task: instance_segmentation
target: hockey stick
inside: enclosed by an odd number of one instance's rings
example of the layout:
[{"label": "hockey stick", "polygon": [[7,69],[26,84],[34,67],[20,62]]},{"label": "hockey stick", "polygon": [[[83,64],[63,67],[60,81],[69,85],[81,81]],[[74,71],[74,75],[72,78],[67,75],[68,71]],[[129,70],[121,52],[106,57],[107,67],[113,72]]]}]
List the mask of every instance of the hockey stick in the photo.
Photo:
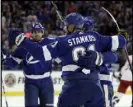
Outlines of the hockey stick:
[{"label": "hockey stick", "polygon": [[58,16],[61,21],[64,22],[62,16],[60,14],[56,5],[53,1],[50,2],[53,4],[54,8],[55,9]]},{"label": "hockey stick", "polygon": [[8,104],[6,96],[4,84],[2,79],[2,85],[3,91],[5,98],[6,107],[8,107]]},{"label": "hockey stick", "polygon": [[56,11],[57,14],[59,18],[62,23],[62,25],[60,26],[61,30],[62,28],[64,32],[64,27],[66,24],[64,20],[63,19],[63,18],[59,12],[57,7],[55,3],[52,1],[51,2],[53,6]]},{"label": "hockey stick", "polygon": [[117,27],[117,30],[120,31],[120,29],[117,22],[113,16],[108,10],[103,7],[101,8],[106,11],[111,17],[115,23]]},{"label": "hockey stick", "polygon": [[[113,16],[108,10],[103,7],[101,8],[106,11],[111,17],[115,23],[117,27],[117,30],[120,31],[120,30],[119,26],[117,22]],[[132,67],[132,66],[128,56],[127,48],[125,46],[124,51],[129,64],[130,68],[133,74]]]}]

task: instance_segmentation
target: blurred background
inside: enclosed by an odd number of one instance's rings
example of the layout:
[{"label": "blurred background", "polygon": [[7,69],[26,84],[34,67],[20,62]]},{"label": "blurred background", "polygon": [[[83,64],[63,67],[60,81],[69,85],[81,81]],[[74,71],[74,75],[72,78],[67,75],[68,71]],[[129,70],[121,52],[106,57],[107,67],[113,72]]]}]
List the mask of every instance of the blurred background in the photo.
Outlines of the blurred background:
[{"label": "blurred background", "polygon": [[[30,28],[33,23],[37,21],[39,21],[46,28],[44,36],[55,37],[59,36],[64,35],[64,33],[60,27],[61,24],[59,19],[54,8],[50,1],[18,1],[2,1],[1,7],[2,9],[2,19],[1,17],[2,23],[2,51],[7,53],[13,50],[13,47],[9,46],[7,38],[7,34],[8,28],[18,28],[25,32],[28,37],[30,34]],[[101,9],[102,5],[104,7],[111,12],[117,21],[120,28],[127,30],[127,31],[129,35],[128,49],[128,51],[131,46],[132,42],[132,26],[133,10],[132,5],[133,7],[133,2],[131,1],[55,1],[56,5],[57,5],[58,9],[63,17],[72,12],[77,12],[84,16],[87,16],[92,18],[95,22],[94,30],[95,30],[104,35],[113,35],[117,34],[117,29],[115,24],[112,19],[105,11]],[[117,63],[121,65],[120,66],[124,64],[125,59],[125,55],[121,55],[121,57]],[[55,70],[59,70],[60,66],[55,63],[54,65],[53,63],[53,69]],[[14,69],[22,69],[21,65]],[[3,69],[8,70],[10,69],[7,67],[3,67]]]}]

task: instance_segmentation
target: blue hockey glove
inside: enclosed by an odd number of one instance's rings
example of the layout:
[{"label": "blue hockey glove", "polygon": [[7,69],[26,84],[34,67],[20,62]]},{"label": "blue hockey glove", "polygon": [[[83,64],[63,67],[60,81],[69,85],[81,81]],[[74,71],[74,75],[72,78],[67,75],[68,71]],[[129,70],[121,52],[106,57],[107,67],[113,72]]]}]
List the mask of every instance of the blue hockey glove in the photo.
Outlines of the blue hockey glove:
[{"label": "blue hockey glove", "polygon": [[102,54],[98,52],[90,50],[86,52],[86,55],[82,56],[80,56],[78,61],[77,64],[82,67],[85,68],[93,70],[98,66],[102,65],[103,61]]},{"label": "blue hockey glove", "polygon": [[15,42],[18,47],[21,43],[26,37],[24,34],[25,33],[22,33],[16,37]]},{"label": "blue hockey glove", "polygon": [[23,41],[26,36],[24,36],[24,33],[23,33],[17,29],[10,29],[8,32],[8,39],[9,43],[13,44],[20,45],[22,41]]}]

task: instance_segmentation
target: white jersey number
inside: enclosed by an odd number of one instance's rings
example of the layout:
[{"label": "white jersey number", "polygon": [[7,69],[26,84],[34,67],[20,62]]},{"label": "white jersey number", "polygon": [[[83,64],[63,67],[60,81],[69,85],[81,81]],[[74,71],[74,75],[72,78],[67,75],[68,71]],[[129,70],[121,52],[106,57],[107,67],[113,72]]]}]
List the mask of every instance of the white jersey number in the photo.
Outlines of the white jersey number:
[{"label": "white jersey number", "polygon": [[[84,56],[85,54],[86,48],[82,46],[77,46],[79,47],[75,47],[72,52],[72,56],[74,61],[78,61],[79,57],[80,56]],[[90,44],[87,49],[88,50],[95,50],[95,45],[94,44]]]}]

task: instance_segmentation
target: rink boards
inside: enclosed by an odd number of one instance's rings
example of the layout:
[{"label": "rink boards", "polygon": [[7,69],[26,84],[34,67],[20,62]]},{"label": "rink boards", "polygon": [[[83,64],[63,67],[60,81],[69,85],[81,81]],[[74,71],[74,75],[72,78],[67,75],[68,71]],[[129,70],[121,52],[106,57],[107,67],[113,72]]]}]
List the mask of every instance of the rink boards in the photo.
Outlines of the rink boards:
[{"label": "rink boards", "polygon": [[[9,71],[5,70],[7,71],[2,71],[2,77],[6,93],[6,96],[24,96],[24,75],[22,71],[18,71],[18,70],[11,71],[11,70]],[[55,96],[58,96],[61,90],[63,82],[61,78],[61,72],[59,71],[53,71],[52,73],[53,85],[54,83]],[[117,86],[118,88],[119,81],[118,81],[114,78],[111,75],[112,83],[113,81],[114,90],[114,94],[117,90]],[[131,91],[131,90],[129,87],[126,93],[127,94],[132,94]],[[3,89],[2,91],[2,96],[3,94]]]}]

